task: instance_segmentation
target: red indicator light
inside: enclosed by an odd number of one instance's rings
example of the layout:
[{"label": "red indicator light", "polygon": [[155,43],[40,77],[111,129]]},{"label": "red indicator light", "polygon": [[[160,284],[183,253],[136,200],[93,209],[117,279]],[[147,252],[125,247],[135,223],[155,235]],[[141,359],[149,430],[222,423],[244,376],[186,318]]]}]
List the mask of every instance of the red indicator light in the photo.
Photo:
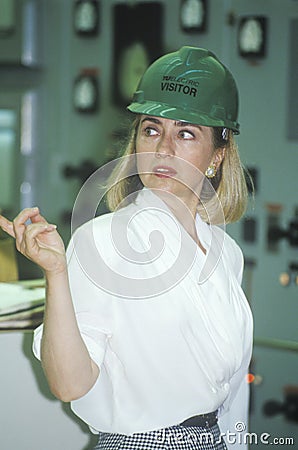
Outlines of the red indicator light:
[{"label": "red indicator light", "polygon": [[248,373],[246,376],[246,380],[248,384],[249,384],[253,383],[255,379],[255,375],[251,373]]}]

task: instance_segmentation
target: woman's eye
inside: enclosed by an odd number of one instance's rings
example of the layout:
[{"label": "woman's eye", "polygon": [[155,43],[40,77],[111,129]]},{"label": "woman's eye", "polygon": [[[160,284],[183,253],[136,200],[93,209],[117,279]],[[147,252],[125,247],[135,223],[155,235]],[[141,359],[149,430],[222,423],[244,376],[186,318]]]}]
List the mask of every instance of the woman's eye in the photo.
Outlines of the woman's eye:
[{"label": "woman's eye", "polygon": [[183,139],[192,139],[194,138],[194,134],[191,132],[187,130],[183,130],[179,131],[179,137],[181,137]]},{"label": "woman's eye", "polygon": [[158,131],[153,128],[149,127],[146,127],[144,130],[145,137],[146,136],[153,136],[158,134]]}]

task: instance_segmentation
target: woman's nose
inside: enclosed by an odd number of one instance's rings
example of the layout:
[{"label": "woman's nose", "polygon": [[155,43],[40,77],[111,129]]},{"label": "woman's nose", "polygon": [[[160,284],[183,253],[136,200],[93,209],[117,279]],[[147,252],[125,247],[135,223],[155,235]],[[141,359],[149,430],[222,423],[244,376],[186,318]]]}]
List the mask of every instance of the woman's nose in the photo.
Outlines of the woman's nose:
[{"label": "woman's nose", "polygon": [[165,133],[161,137],[156,147],[156,156],[159,157],[164,157],[173,156],[174,154],[174,144],[173,144],[171,136],[170,136]]}]

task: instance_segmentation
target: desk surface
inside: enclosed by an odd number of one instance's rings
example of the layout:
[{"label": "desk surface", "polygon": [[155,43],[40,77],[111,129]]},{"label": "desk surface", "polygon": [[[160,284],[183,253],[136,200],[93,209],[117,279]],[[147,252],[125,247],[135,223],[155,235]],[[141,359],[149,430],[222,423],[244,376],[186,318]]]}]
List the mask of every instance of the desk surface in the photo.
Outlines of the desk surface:
[{"label": "desk surface", "polygon": [[11,283],[0,283],[0,330],[31,330],[37,327],[41,323],[43,319],[45,295],[45,279],[39,279],[37,280],[27,280]]}]

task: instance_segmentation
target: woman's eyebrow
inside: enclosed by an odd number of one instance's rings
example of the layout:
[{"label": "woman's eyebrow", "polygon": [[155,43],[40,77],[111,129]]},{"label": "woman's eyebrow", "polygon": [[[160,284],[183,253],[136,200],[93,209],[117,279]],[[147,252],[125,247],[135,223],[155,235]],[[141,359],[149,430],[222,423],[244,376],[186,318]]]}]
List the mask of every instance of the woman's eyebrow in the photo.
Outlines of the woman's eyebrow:
[{"label": "woman's eyebrow", "polygon": [[201,130],[203,128],[200,125],[191,123],[190,122],[182,121],[175,121],[175,125],[179,127],[189,126],[197,128]]},{"label": "woman's eyebrow", "polygon": [[[178,127],[183,127],[188,126],[197,128],[202,131],[202,127],[199,125],[184,121],[175,121],[174,124]],[[158,118],[149,116],[147,117],[146,117],[141,120],[141,124],[142,124],[147,121],[150,122],[157,123],[155,124],[160,124],[162,123]]]},{"label": "woman's eyebrow", "polygon": [[154,117],[146,117],[140,121],[142,122],[140,123],[143,123],[147,121],[152,122],[158,124],[162,123],[161,122],[160,120]]}]

